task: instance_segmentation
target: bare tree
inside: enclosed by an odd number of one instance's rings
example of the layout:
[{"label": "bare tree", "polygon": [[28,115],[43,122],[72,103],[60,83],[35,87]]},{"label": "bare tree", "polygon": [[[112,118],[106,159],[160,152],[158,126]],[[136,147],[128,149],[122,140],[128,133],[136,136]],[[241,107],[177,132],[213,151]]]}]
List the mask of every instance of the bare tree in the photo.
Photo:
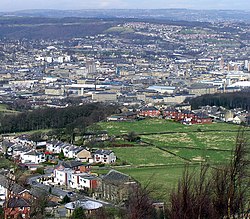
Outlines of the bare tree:
[{"label": "bare tree", "polygon": [[127,208],[127,218],[130,219],[151,219],[156,218],[156,214],[155,210],[153,206],[153,202],[150,196],[152,192],[148,187],[148,185],[144,187],[141,187],[137,184],[133,186],[129,195],[126,208]]},{"label": "bare tree", "polygon": [[214,171],[213,175],[214,201],[214,208],[217,216],[226,216],[227,218],[234,217],[237,215],[242,215],[249,206],[249,189],[250,185],[249,174],[249,139],[246,134],[246,130],[242,127],[241,127],[238,132],[236,140],[236,145],[234,150],[232,154],[232,157],[229,165],[215,171]]},{"label": "bare tree", "polygon": [[170,205],[167,211],[167,216],[172,219],[176,219],[180,218],[185,219],[192,219],[209,218],[213,219],[222,218],[243,218],[244,213],[249,210],[249,189],[250,185],[249,174],[249,139],[244,128],[240,128],[237,135],[235,148],[232,152],[232,156],[230,161],[227,165],[220,167],[215,167],[212,171],[208,171],[208,165],[202,165],[200,172],[198,175],[194,173],[190,173],[188,169],[185,169],[182,179],[179,182],[177,190],[172,192],[170,200]]},{"label": "bare tree", "polygon": [[167,210],[167,214],[169,218],[173,219],[177,219],[181,218],[184,219],[188,219],[213,218],[213,215],[211,199],[210,182],[207,178],[208,168],[207,166],[202,165],[198,177],[194,172],[190,173],[188,167],[185,168],[181,181],[179,181],[177,190],[172,192],[170,197],[170,201],[171,205]]},{"label": "bare tree", "polygon": [[39,197],[35,198],[34,197],[31,201],[31,207],[30,218],[39,219],[44,219],[45,217],[45,208],[47,207],[49,199],[48,194],[44,191],[41,190]]}]

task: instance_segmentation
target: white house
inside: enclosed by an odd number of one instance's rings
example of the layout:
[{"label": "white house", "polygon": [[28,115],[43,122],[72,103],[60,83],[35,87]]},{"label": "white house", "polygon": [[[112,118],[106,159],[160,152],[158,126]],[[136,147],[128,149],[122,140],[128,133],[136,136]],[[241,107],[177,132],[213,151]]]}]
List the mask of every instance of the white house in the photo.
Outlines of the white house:
[{"label": "white house", "polygon": [[63,143],[65,142],[57,141],[53,141],[51,142],[47,142],[46,146],[46,150],[53,153],[60,153],[62,149],[68,145],[68,144]]},{"label": "white house", "polygon": [[93,175],[88,174],[86,175],[81,175],[79,176],[79,180],[78,189],[85,189],[83,188],[95,189],[97,186],[97,177]]},{"label": "white house", "polygon": [[45,154],[38,152],[34,150],[30,150],[29,152],[22,154],[20,156],[21,163],[33,163],[38,164],[46,161],[45,156]]},{"label": "white house", "polygon": [[8,180],[5,176],[0,174],[0,206],[2,206],[5,200],[7,195],[11,193],[12,194],[21,194],[26,191],[29,191],[24,188],[16,183],[14,183]]},{"label": "white house", "polygon": [[54,170],[54,183],[58,184],[59,185],[64,185],[68,186],[70,181],[71,181],[71,176],[73,171],[72,170],[68,168],[64,168],[64,169],[59,168]]},{"label": "white house", "polygon": [[94,154],[94,162],[99,163],[109,163],[107,164],[114,163],[116,161],[116,157],[113,151],[109,150],[97,150]]},{"label": "white house", "polygon": [[86,173],[75,172],[75,171],[68,168],[66,169],[55,169],[54,174],[54,183],[58,184],[59,185],[64,185],[70,188],[77,189],[84,189],[86,188],[93,189],[97,187],[97,177],[90,174]]}]

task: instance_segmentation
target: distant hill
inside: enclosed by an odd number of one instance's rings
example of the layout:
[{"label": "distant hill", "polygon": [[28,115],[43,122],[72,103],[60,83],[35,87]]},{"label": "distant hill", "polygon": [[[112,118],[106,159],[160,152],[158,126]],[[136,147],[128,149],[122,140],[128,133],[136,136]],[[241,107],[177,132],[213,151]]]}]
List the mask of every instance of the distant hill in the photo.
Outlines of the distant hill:
[{"label": "distant hill", "polygon": [[159,23],[173,25],[188,26],[190,27],[195,26],[204,27],[208,27],[210,24],[206,22],[200,22],[178,21],[148,18],[92,18],[70,17],[57,18],[53,17],[39,17],[5,16],[0,16],[0,38],[17,39],[25,38],[28,39],[68,39],[76,37],[81,37],[99,34],[104,33],[121,34],[125,37],[132,38],[143,38],[143,36],[138,35],[134,36],[134,30],[131,28],[127,28],[117,27],[118,24],[122,24],[126,22],[135,21],[141,21],[153,23]]},{"label": "distant hill", "polygon": [[72,18],[57,18],[23,17],[0,17],[0,38],[18,39],[22,38],[33,39],[66,39],[74,37],[83,37],[87,35],[93,35],[101,33],[110,28],[116,24],[116,22],[111,20],[104,21],[100,19],[94,19]]},{"label": "distant hill", "polygon": [[233,10],[202,10],[180,9],[125,9],[115,9],[97,10],[93,10],[87,9],[89,10],[26,10],[11,12],[1,13],[6,16],[14,16],[49,17],[57,18],[68,17],[96,18],[141,18],[162,19],[175,20],[194,21],[209,22],[228,21],[245,22],[250,23],[250,15],[249,11]]}]

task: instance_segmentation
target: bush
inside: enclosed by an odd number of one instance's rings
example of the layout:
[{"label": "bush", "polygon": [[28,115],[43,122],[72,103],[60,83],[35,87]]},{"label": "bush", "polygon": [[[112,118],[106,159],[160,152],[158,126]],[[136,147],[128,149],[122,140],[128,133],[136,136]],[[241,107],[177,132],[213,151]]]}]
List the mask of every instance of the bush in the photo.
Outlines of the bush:
[{"label": "bush", "polygon": [[38,168],[36,168],[38,169],[34,172],[42,175],[44,174],[44,168],[40,167]]},{"label": "bush", "polygon": [[71,202],[70,196],[69,198],[67,195],[65,195],[60,203],[62,204],[66,204],[70,202]]}]

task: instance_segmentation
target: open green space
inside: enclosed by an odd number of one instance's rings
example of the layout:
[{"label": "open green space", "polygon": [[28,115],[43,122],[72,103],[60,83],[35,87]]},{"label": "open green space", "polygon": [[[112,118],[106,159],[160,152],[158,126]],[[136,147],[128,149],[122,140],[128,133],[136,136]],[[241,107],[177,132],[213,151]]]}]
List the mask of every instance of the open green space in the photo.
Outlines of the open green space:
[{"label": "open green space", "polygon": [[[171,165],[167,166],[147,167],[133,168],[135,167],[127,168],[123,168],[115,167],[115,169],[119,171],[129,175],[139,182],[144,186],[148,186],[152,192],[152,196],[157,200],[167,200],[172,189],[177,187],[178,183],[178,181],[181,177],[182,176],[185,165]],[[192,171],[196,172],[198,171],[200,166],[199,165],[195,165],[193,166],[189,166],[191,172]],[[106,169],[102,170],[95,170],[92,172],[94,172],[101,174],[105,174],[110,170]]]},{"label": "open green space", "polygon": [[112,27],[108,29],[105,31],[103,32],[110,33],[119,33],[123,34],[128,33],[132,33],[135,31],[131,28],[127,27],[115,26],[117,27]]},{"label": "open green space", "polygon": [[14,113],[18,113],[18,111],[10,110],[6,107],[8,106],[4,104],[0,104],[0,115],[2,113],[7,114]]},{"label": "open green space", "polygon": [[111,148],[119,159],[126,162],[127,163],[134,166],[150,166],[163,165],[178,164],[182,164],[184,163],[183,159],[182,159],[171,154],[167,152],[161,150],[155,147],[136,147],[122,148],[116,147],[118,148]]},{"label": "open green space", "polygon": [[226,150],[231,150],[234,146],[237,133],[237,131],[235,132],[230,132],[224,131],[220,132],[218,131],[215,131],[211,132],[192,132],[182,133],[160,134],[156,134],[141,136],[143,141],[145,141],[161,147],[178,147],[176,148],[183,147],[203,149]]},{"label": "open green space", "polygon": [[[103,130],[107,130],[110,136],[117,136],[119,140],[121,135],[126,134],[133,131],[138,134],[143,142],[149,143],[148,145],[142,144],[138,144],[133,147],[112,147],[108,149],[113,150],[120,161],[124,161],[129,166],[121,167],[113,167],[120,171],[130,175],[143,184],[151,183],[154,186],[162,188],[162,191],[170,191],[177,183],[183,171],[186,164],[198,166],[202,162],[207,162],[210,166],[215,166],[228,163],[231,157],[233,148],[235,144],[237,133],[239,129],[238,125],[223,123],[215,123],[203,125],[196,125],[186,126],[177,122],[161,119],[145,119],[145,120],[130,122],[100,122],[99,124]],[[248,133],[250,129],[247,128]]]},{"label": "open green space", "polygon": [[224,123],[215,123],[203,125],[196,125],[186,126],[181,124],[177,122],[161,119],[145,119],[145,120],[130,122],[100,122],[99,125],[105,130],[107,130],[110,135],[119,135],[127,133],[131,131],[133,131],[139,134],[157,133],[168,132],[184,132],[205,131],[211,130],[214,131],[223,131],[227,130],[232,131],[237,131],[239,127],[236,125]]}]

